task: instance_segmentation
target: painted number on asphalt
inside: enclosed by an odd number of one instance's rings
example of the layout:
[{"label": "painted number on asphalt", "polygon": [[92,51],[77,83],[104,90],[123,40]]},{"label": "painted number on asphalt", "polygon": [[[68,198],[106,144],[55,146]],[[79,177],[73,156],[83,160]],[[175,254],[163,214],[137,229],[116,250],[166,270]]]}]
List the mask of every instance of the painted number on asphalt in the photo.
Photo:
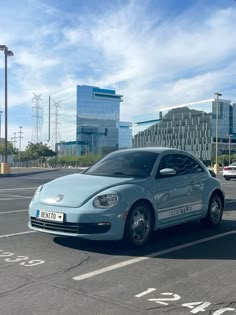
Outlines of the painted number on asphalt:
[{"label": "painted number on asphalt", "polygon": [[[177,294],[168,292],[160,293],[160,295],[164,297],[146,299],[149,301],[166,306],[167,306],[172,302],[181,300],[181,296]],[[203,312],[207,311],[207,307],[208,307],[213,303],[201,301],[199,302],[195,302],[185,303],[180,306],[188,308],[191,310],[190,313],[195,314],[200,313],[198,312]],[[213,312],[212,315],[220,315],[229,312],[236,311],[234,310],[236,309],[227,307],[225,308],[221,308]],[[151,293],[152,292],[156,291],[156,289],[154,288],[148,288],[148,289],[136,295],[135,296],[135,297],[139,298]]]},{"label": "painted number on asphalt", "polygon": [[170,297],[149,299],[147,300],[164,305],[169,305],[169,303],[167,302],[173,301],[177,301],[181,299],[181,297],[177,294],[175,294],[167,292],[166,293],[162,293],[160,294],[164,296],[168,296]]},{"label": "painted number on asphalt", "polygon": [[13,256],[16,254],[14,253],[1,250],[0,251],[0,258],[5,258],[4,261],[8,263],[12,263],[16,262],[20,264],[19,265],[26,267],[31,267],[45,263],[45,261],[44,260],[36,259],[31,259],[27,256]]}]

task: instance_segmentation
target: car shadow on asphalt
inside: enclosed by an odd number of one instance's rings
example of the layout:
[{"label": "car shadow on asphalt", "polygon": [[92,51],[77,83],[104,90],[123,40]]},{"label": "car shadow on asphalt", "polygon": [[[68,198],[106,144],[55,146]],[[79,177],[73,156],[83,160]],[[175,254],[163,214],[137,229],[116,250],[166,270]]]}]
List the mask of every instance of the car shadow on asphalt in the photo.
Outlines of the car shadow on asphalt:
[{"label": "car shadow on asphalt", "polygon": [[224,211],[236,211],[236,199],[228,199],[228,197],[225,201]]},{"label": "car shadow on asphalt", "polygon": [[[143,247],[137,248],[127,247],[125,243],[120,241],[92,241],[79,238],[69,237],[54,237],[54,242],[61,246],[77,250],[108,255],[135,257],[140,256],[147,256],[154,253],[170,249],[174,247],[183,245],[203,239],[216,236],[223,233],[234,230],[236,232],[236,221],[232,220],[222,220],[222,224],[217,229],[209,229],[197,222],[179,225],[174,227],[154,232],[148,244]],[[200,244],[188,247],[183,250],[172,251],[169,254],[161,255],[162,258],[189,259],[218,259],[235,260],[236,258],[235,244],[236,238],[236,233],[228,236],[221,237],[213,240],[204,242]],[[229,242],[228,238],[232,237],[234,241]],[[197,250],[195,249],[200,246],[204,250]]]}]

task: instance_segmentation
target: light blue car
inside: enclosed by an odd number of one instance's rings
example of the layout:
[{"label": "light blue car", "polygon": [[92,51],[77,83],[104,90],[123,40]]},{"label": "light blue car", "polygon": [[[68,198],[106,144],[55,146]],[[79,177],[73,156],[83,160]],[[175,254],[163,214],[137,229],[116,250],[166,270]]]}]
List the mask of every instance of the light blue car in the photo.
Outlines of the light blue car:
[{"label": "light blue car", "polygon": [[121,150],[109,154],[82,174],[73,174],[56,179],[38,188],[29,206],[29,228],[42,232],[66,236],[72,236],[94,240],[124,240],[132,245],[139,246],[145,244],[148,240],[152,231],[200,219],[211,227],[217,226],[221,223],[224,205],[224,195],[220,181],[214,177],[202,163],[192,155],[183,151],[165,148],[140,148],[134,149]]}]

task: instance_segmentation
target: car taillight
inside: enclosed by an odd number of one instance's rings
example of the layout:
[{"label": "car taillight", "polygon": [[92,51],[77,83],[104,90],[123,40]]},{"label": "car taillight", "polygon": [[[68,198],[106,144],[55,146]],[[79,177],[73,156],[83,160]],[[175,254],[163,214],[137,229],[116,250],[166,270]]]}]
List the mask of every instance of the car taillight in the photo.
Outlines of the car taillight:
[{"label": "car taillight", "polygon": [[228,167],[224,167],[223,171],[224,170],[229,170],[229,168]]}]

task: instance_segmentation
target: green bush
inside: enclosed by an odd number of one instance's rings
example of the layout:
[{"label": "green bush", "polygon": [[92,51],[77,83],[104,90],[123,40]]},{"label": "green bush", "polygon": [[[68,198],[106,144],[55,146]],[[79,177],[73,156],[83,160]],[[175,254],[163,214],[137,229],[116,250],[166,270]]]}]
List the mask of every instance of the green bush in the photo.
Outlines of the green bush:
[{"label": "green bush", "polygon": [[49,166],[54,167],[70,167],[68,166],[75,167],[88,167],[92,165],[100,159],[102,158],[102,155],[93,155],[89,154],[91,155],[73,156],[54,157],[48,160],[48,162]]},{"label": "green bush", "polygon": [[[226,154],[222,154],[224,155],[219,155],[218,158],[218,164],[221,166],[229,165],[231,163],[236,162],[236,154],[231,154],[230,157],[230,162],[229,160],[229,156]],[[215,162],[214,160],[214,162],[213,165]]]}]

